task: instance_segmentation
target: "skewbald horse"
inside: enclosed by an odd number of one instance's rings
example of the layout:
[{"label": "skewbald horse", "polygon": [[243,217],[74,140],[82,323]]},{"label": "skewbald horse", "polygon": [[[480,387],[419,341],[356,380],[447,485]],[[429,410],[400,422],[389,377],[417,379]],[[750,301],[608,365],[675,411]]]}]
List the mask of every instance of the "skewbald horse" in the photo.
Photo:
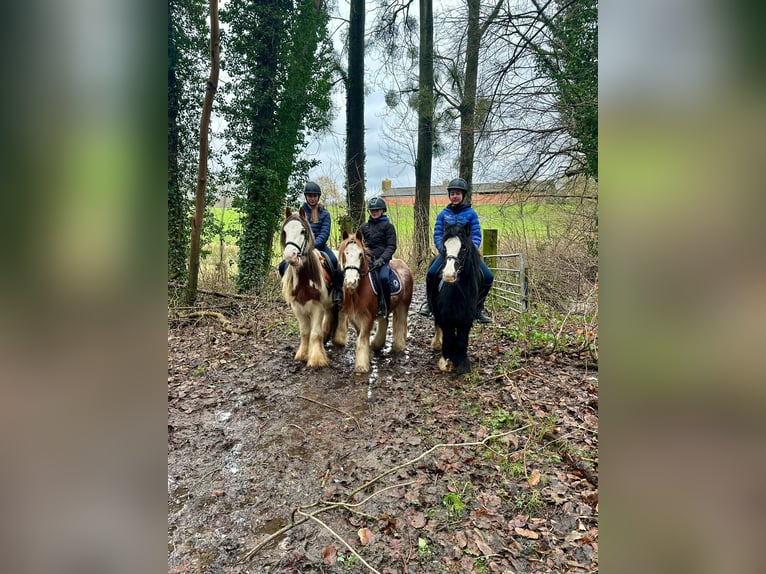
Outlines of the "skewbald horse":
[{"label": "skewbald horse", "polygon": [[345,333],[338,333],[338,311],[334,308],[322,267],[319,250],[315,249],[314,237],[306,215],[302,208],[295,215],[287,207],[281,231],[281,245],[283,249],[283,257],[287,264],[282,280],[282,294],[285,300],[291,307],[299,323],[301,342],[294,359],[306,362],[308,367],[323,367],[328,365],[328,358],[323,344],[333,335],[333,344],[342,346],[346,344]]},{"label": "skewbald horse", "polygon": [[[370,347],[374,351],[380,350],[385,344],[388,325],[388,317],[377,317],[378,298],[371,285],[368,256],[361,231],[357,230],[353,236],[344,231],[342,235],[343,239],[339,249],[339,265],[344,272],[343,297],[343,311],[348,320],[357,332],[355,370],[356,374],[367,373],[370,369]],[[391,294],[391,307],[388,312],[393,314],[393,334],[392,351],[398,352],[403,350],[406,343],[408,312],[412,300],[414,285],[414,279],[410,269],[403,260],[394,258],[390,261],[391,283],[394,283],[393,271],[397,274],[401,284],[399,291]],[[370,336],[373,324],[377,321],[377,327],[374,340],[370,343]],[[347,328],[345,320],[339,330]]]},{"label": "skewbald horse", "polygon": [[440,370],[447,371],[456,370],[457,374],[464,374],[470,372],[471,364],[467,354],[469,334],[477,314],[478,295],[482,283],[481,256],[471,240],[470,224],[453,223],[445,225],[443,239],[443,266],[439,272],[440,285],[428,285],[427,297],[435,318],[435,332],[431,345],[433,350],[441,350],[439,365]]}]

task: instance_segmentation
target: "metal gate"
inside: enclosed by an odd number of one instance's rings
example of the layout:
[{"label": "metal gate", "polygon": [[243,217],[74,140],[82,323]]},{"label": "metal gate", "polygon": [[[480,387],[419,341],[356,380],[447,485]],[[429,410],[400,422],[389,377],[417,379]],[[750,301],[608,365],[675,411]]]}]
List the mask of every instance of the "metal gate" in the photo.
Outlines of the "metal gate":
[{"label": "metal gate", "polygon": [[513,253],[511,254],[491,254],[484,255],[484,259],[488,266],[495,276],[494,282],[490,294],[510,304],[511,309],[521,314],[526,312],[528,308],[527,301],[527,284],[522,253]]}]

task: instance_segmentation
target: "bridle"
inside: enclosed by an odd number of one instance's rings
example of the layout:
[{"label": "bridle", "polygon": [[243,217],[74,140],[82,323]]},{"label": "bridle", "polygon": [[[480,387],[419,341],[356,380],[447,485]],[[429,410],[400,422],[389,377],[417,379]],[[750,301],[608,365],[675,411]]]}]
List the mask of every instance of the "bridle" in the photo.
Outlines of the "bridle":
[{"label": "bridle", "polygon": [[[361,278],[369,274],[369,264],[368,267],[368,271],[363,273],[360,268],[361,267],[349,265],[345,265],[342,270],[344,274],[348,270],[353,270],[358,273]],[[359,244],[353,239],[347,242],[346,247],[352,244],[357,245]],[[345,248],[344,250],[344,259],[345,257]],[[364,255],[365,259],[367,256],[365,253]]]},{"label": "bridle", "polygon": [[446,265],[450,260],[454,260],[455,270],[456,276],[462,269],[462,261],[459,255],[464,249],[462,245],[461,246],[460,251],[457,256],[451,255],[445,255],[444,260],[444,264],[442,267],[442,271]]},{"label": "bridle", "polygon": [[291,241],[286,241],[285,246],[286,247],[291,245],[295,247],[298,251],[298,256],[303,257],[306,255],[305,250],[307,244],[307,240],[304,233],[303,241],[301,245]]}]

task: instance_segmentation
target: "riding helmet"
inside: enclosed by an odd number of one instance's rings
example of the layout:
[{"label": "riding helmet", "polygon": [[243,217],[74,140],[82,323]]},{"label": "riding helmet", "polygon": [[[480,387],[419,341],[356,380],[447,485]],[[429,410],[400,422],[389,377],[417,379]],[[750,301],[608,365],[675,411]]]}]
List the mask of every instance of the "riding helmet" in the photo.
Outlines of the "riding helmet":
[{"label": "riding helmet", "polygon": [[367,205],[368,211],[376,210],[377,209],[381,209],[385,212],[387,211],[387,207],[385,202],[382,198],[378,197],[374,197],[369,200]]},{"label": "riding helmet", "polygon": [[468,189],[467,183],[466,183],[465,179],[457,177],[459,178],[452,179],[449,183],[447,187],[447,191],[449,194],[449,190],[454,189],[462,190],[464,196],[467,193]]},{"label": "riding helmet", "polygon": [[312,181],[308,181],[304,187],[304,195],[309,194],[317,194],[321,196],[321,191],[320,186],[316,183]]}]

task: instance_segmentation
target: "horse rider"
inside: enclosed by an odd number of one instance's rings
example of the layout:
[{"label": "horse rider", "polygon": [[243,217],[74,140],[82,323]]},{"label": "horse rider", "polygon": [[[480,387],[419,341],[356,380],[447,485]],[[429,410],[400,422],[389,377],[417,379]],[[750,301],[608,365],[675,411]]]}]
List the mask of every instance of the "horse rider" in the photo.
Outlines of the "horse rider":
[{"label": "horse rider", "polygon": [[[465,179],[459,177],[450,181],[447,187],[449,203],[437,216],[433,235],[434,243],[439,253],[429,267],[426,278],[427,289],[428,293],[437,286],[438,273],[443,261],[443,248],[442,241],[444,226],[452,223],[470,224],[471,234],[471,239],[478,250],[482,240],[482,232],[478,215],[469,202],[464,202],[468,187]],[[476,320],[480,323],[491,323],[492,319],[486,314],[484,307],[485,301],[495,278],[483,259],[481,266],[483,281],[478,295]],[[433,316],[427,300],[421,306],[417,313],[427,317]]]},{"label": "horse rider", "polygon": [[385,214],[387,207],[385,201],[379,197],[373,197],[368,202],[369,220],[360,227],[371,262],[369,269],[370,273],[377,275],[379,288],[378,299],[379,304],[377,317],[387,317],[390,307],[390,269],[389,264],[397,247],[396,229]]},{"label": "horse rider", "polygon": [[[333,303],[339,306],[342,302],[343,292],[343,276],[339,269],[336,256],[327,244],[331,233],[331,216],[329,212],[319,201],[321,194],[321,187],[313,181],[308,181],[304,187],[304,195],[305,201],[302,208],[307,215],[314,237],[315,247],[323,253],[330,266],[330,273],[333,285],[332,292]],[[282,277],[286,266],[285,260],[279,263],[279,272]]]}]

